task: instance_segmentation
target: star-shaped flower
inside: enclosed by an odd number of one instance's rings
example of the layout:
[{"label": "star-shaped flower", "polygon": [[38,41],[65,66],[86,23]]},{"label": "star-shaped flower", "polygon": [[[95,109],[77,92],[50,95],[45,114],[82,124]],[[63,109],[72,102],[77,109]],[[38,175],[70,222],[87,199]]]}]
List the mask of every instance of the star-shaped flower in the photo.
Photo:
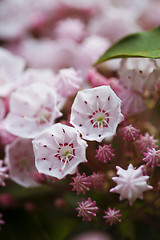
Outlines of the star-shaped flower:
[{"label": "star-shaped flower", "polygon": [[143,192],[149,190],[153,187],[147,184],[147,180],[149,179],[149,176],[143,176],[142,167],[142,166],[136,169],[133,168],[132,164],[130,164],[127,170],[125,170],[118,166],[116,167],[117,169],[117,174],[119,175],[118,177],[114,177],[112,178],[117,184],[117,186],[111,189],[110,192],[120,193],[120,200],[122,200],[126,198],[129,200],[130,205],[132,205],[137,198],[143,198]]}]

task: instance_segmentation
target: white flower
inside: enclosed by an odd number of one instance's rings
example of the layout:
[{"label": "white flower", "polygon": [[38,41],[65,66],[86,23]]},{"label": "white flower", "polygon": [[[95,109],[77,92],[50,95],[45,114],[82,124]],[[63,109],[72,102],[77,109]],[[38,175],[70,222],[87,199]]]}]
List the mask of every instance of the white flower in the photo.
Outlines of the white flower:
[{"label": "white flower", "polygon": [[78,92],[76,97],[72,106],[71,115],[71,124],[81,133],[83,138],[89,140],[95,140],[100,142],[106,137],[108,138],[112,136],[116,133],[116,129],[119,123],[123,120],[123,116],[121,113],[121,101],[110,87],[111,86],[103,86],[90,89],[86,89]]},{"label": "white flower", "polygon": [[72,127],[67,126],[60,123],[51,126],[47,128],[42,132],[38,135],[36,137],[33,141],[33,147],[35,155],[36,166],[39,172],[60,179],[64,178],[68,174],[73,174],[78,164],[82,162],[86,162],[85,152],[87,145],[85,141],[80,138],[76,130]]},{"label": "white flower", "polygon": [[123,169],[118,166],[116,167],[117,169],[117,174],[119,175],[118,177],[114,177],[112,178],[117,184],[117,186],[111,189],[110,192],[120,193],[120,200],[122,200],[126,198],[129,200],[130,205],[132,205],[137,198],[143,198],[143,192],[148,190],[152,189],[152,186],[148,185],[147,182],[149,176],[143,176],[143,174],[142,170],[143,166],[138,167],[140,168],[134,169],[132,165],[131,163],[128,167],[127,171]]},{"label": "white flower", "polygon": [[17,136],[21,137],[30,138],[34,138],[36,134],[43,130],[48,126],[54,123],[55,118],[59,117],[61,115],[56,106],[57,102],[56,101],[56,95],[54,91],[49,87],[45,84],[39,83],[35,83],[27,87],[20,88],[11,95],[10,102],[10,111],[6,118],[5,124],[7,131]]}]

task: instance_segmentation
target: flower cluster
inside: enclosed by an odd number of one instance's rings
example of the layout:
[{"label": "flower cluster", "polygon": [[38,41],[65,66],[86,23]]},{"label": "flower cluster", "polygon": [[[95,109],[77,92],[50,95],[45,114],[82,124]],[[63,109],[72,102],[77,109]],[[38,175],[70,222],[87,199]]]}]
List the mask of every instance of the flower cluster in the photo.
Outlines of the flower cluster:
[{"label": "flower cluster", "polygon": [[[58,225],[58,212],[60,208],[66,219],[77,216],[77,223],[95,221],[95,227],[100,223],[106,225],[109,232],[112,225],[121,224],[119,230],[122,234],[122,239],[128,239],[133,237],[126,236],[124,229],[131,224],[147,220],[146,215],[159,217],[160,161],[160,130],[159,123],[160,115],[159,111],[160,101],[160,63],[158,59],[136,58],[127,58],[112,60],[100,65],[94,64],[97,60],[114,42],[127,34],[137,31],[143,31],[159,24],[160,8],[160,2],[155,0],[133,1],[117,0],[56,0],[38,0],[32,1],[6,0],[0,2],[0,152],[0,228],[3,223],[1,211],[6,223],[6,229],[18,229],[9,221],[17,208],[20,213],[26,211],[38,212],[51,210],[50,214],[44,214],[52,222],[51,218],[56,216]],[[71,224],[66,225],[61,217],[61,227],[68,229]],[[4,227],[0,233],[0,239],[4,238],[3,232]],[[138,213],[141,205],[141,217]],[[51,238],[59,238],[56,234]],[[152,13],[150,17],[148,10]]]}]

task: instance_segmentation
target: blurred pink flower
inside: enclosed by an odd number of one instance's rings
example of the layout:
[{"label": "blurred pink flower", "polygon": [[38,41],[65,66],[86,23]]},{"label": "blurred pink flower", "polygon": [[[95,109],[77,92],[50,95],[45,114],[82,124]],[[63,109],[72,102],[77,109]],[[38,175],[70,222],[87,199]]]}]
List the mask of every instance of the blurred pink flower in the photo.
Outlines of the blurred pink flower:
[{"label": "blurred pink flower", "polygon": [[5,126],[8,131],[13,134],[20,137],[31,138],[35,138],[36,134],[52,124],[53,124],[56,118],[62,115],[59,111],[56,105],[57,103],[56,94],[50,87],[45,84],[39,83],[34,83],[26,87],[17,89],[17,91],[13,92],[10,99],[10,111],[7,116],[5,120]]},{"label": "blurred pink flower", "polygon": [[28,187],[33,187],[38,186],[38,183],[31,176],[32,173],[36,170],[35,163],[35,159],[33,151],[32,141],[33,140],[29,139],[18,138],[10,144],[6,146],[5,151],[5,162],[8,164],[9,168],[9,175],[10,179],[22,186],[27,188]]}]

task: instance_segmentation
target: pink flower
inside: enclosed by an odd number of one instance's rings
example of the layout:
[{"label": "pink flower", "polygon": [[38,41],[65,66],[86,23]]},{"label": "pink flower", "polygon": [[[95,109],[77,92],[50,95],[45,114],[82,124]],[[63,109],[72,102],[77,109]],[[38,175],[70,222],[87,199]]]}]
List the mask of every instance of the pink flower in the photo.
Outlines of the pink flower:
[{"label": "pink flower", "polygon": [[152,149],[148,148],[147,147],[147,152],[145,152],[143,153],[145,157],[142,159],[144,161],[148,163],[145,165],[150,166],[152,167],[150,168],[155,168],[153,167],[158,166],[159,168],[160,164],[160,150],[155,150],[154,146]]},{"label": "pink flower", "polygon": [[102,189],[103,189],[106,179],[106,178],[105,174],[99,172],[97,173],[93,172],[93,173],[90,177],[91,182],[93,189],[97,190],[98,191]]},{"label": "pink flower", "polygon": [[12,143],[6,146],[5,151],[5,160],[7,163],[9,167],[9,175],[10,179],[22,186],[27,188],[29,187],[33,187],[38,186],[38,183],[31,176],[32,173],[36,170],[35,163],[35,159],[33,151],[32,140],[30,139],[16,138]]},{"label": "pink flower", "polygon": [[120,200],[122,200],[126,198],[129,200],[130,205],[133,205],[134,201],[138,198],[143,198],[143,192],[149,190],[153,188],[153,187],[147,184],[147,180],[149,179],[149,176],[143,176],[143,174],[142,170],[143,166],[140,167],[136,169],[133,168],[132,164],[130,164],[127,170],[125,170],[118,166],[116,167],[117,169],[117,174],[120,176],[116,177],[114,177],[111,179],[117,183],[117,186],[111,189],[110,192],[120,193]]},{"label": "pink flower", "polygon": [[63,40],[67,38],[74,41],[79,42],[81,42],[83,39],[85,35],[85,25],[80,19],[76,19],[68,18],[67,19],[59,21],[56,25],[54,31],[54,33],[55,37]]},{"label": "pink flower", "polygon": [[76,209],[78,212],[78,217],[83,217],[82,220],[85,221],[91,221],[96,215],[96,211],[97,213],[98,207],[96,205],[96,201],[92,201],[91,198],[88,198],[88,200],[82,199],[82,202],[78,202],[79,207],[76,208]]},{"label": "pink flower", "polygon": [[10,102],[10,111],[7,116],[5,122],[5,126],[8,131],[13,134],[17,136],[28,138],[34,138],[36,134],[52,124],[53,124],[55,119],[61,115],[56,105],[57,104],[56,97],[56,93],[49,87],[45,84],[39,83],[35,83],[27,87],[20,88],[11,95]]},{"label": "pink flower", "polygon": [[116,210],[115,208],[111,209],[112,208],[108,208],[108,211],[105,211],[105,216],[103,218],[107,220],[105,222],[109,224],[111,226],[116,224],[120,222],[121,222],[120,217],[123,215],[119,214],[120,212],[120,210]]},{"label": "pink flower", "polygon": [[72,191],[77,191],[77,195],[79,195],[81,193],[85,194],[86,191],[89,191],[89,188],[91,184],[90,179],[90,177],[86,177],[86,175],[84,172],[82,175],[79,173],[78,172],[76,177],[72,177],[72,178],[74,182],[73,182],[69,184],[73,186]]},{"label": "pink flower", "polygon": [[116,129],[119,123],[123,120],[123,116],[121,113],[121,101],[109,86],[102,86],[96,88],[81,90],[83,91],[79,91],[73,103],[71,111],[71,123],[82,135],[84,139],[93,141],[94,140],[100,142],[106,137],[108,138],[113,136],[116,132]]},{"label": "pink flower", "polygon": [[3,161],[4,160],[0,160],[0,184],[1,186],[5,186],[6,185],[4,181],[4,180],[8,178],[8,173],[7,175],[8,170],[8,166],[5,165]]},{"label": "pink flower", "polygon": [[130,125],[123,127],[121,131],[122,131],[122,135],[124,140],[133,141],[134,141],[139,134],[140,130],[135,128],[136,127],[131,126],[133,125],[131,123]]},{"label": "pink flower", "polygon": [[103,147],[99,145],[99,149],[95,151],[97,152],[97,155],[96,156],[100,162],[101,161],[104,162],[104,163],[111,160],[112,157],[114,157],[114,149],[110,148],[112,147],[110,143],[109,145],[104,144]]},{"label": "pink flower", "polygon": [[33,141],[33,145],[35,156],[35,163],[37,168],[39,172],[60,179],[64,178],[68,174],[73,174],[78,164],[82,162],[86,162],[85,152],[87,145],[85,141],[80,138],[76,130],[72,127],[67,126],[60,123],[51,126],[47,128],[42,132],[38,135],[36,137]]},{"label": "pink flower", "polygon": [[77,92],[82,84],[83,81],[79,73],[72,68],[65,68],[67,69],[63,69],[59,70],[59,73],[57,74],[55,84],[54,84],[57,91],[61,96],[66,97],[73,95]]},{"label": "pink flower", "polygon": [[136,141],[138,149],[143,153],[145,150],[146,152],[148,148],[153,149],[151,148],[155,148],[159,147],[155,144],[159,141],[156,139],[154,139],[154,136],[151,136],[147,133],[146,132],[144,136],[142,135],[139,136],[141,137],[137,140]]}]

